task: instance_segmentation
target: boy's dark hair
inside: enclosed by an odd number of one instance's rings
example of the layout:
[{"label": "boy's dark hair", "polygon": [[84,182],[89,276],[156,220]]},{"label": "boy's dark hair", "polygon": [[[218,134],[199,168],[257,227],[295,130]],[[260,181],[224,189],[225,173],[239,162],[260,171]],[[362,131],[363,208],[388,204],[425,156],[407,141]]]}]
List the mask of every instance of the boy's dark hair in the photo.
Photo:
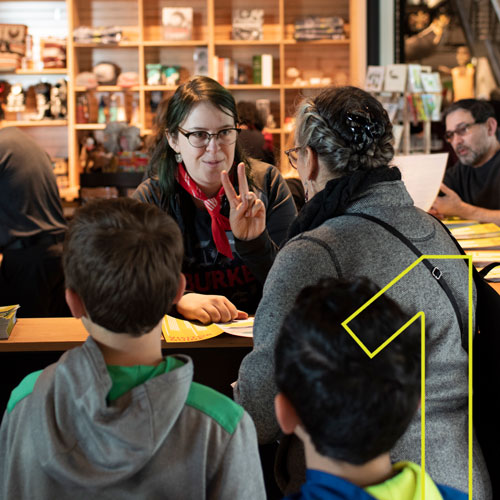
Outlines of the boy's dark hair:
[{"label": "boy's dark hair", "polygon": [[63,260],[66,286],[76,292],[82,300],[90,319],[95,323],[113,332],[139,335],[149,332],[168,311],[178,289],[183,253],[182,235],[174,220],[155,206],[127,198],[94,201],[77,210],[71,223],[65,240]]},{"label": "boy's dark hair", "polygon": [[[327,457],[359,465],[389,451],[404,432],[418,408],[420,393],[421,357],[420,352],[420,323],[414,323],[371,359],[340,324],[378,292],[374,285],[364,277],[351,282],[329,278],[302,290],[289,314],[285,318],[275,350],[275,369],[277,387],[290,401],[318,452]],[[350,323],[349,327],[372,352],[410,319],[391,299],[384,294]]]}]

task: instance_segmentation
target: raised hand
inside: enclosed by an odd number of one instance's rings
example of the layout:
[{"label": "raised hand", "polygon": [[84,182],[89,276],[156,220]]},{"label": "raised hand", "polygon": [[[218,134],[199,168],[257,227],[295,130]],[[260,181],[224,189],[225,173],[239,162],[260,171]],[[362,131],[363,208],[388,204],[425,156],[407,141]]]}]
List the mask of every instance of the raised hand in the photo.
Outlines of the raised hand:
[{"label": "raised hand", "polygon": [[245,166],[242,161],[237,167],[237,171],[239,187],[239,196],[236,192],[232,184],[226,171],[221,172],[221,180],[228,200],[230,205],[230,211],[229,220],[233,234],[237,238],[241,240],[251,240],[256,238],[264,232],[266,225],[266,211],[263,202],[257,197],[255,193],[249,190],[247,179],[245,173]]},{"label": "raised hand", "polygon": [[248,318],[248,314],[237,309],[226,297],[217,295],[206,295],[194,293],[187,293],[177,302],[176,307],[178,312],[187,320],[196,320],[205,324],[214,323],[222,323],[231,321],[237,319],[244,319]]}]

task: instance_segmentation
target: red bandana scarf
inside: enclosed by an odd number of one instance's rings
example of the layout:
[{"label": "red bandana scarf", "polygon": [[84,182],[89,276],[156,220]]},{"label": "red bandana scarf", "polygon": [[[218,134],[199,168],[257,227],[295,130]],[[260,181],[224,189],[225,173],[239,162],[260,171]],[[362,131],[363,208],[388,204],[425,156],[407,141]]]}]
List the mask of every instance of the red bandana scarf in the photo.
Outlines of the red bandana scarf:
[{"label": "red bandana scarf", "polygon": [[220,213],[221,205],[221,199],[225,193],[223,185],[215,197],[209,198],[205,195],[189,175],[186,171],[181,163],[178,163],[177,180],[182,187],[191,195],[197,199],[203,201],[204,205],[209,213],[212,222],[211,226],[212,234],[217,250],[224,255],[233,260],[233,256],[225,230],[231,230],[229,219]]}]

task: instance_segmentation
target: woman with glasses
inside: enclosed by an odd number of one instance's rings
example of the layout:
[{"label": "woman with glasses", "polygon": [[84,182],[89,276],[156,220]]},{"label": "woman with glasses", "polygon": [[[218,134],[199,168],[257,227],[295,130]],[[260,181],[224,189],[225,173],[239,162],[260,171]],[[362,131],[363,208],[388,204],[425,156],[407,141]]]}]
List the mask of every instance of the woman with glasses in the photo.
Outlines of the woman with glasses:
[{"label": "woman with glasses", "polygon": [[296,215],[295,207],[288,188],[275,167],[246,157],[238,145],[238,118],[235,101],[231,93],[218,83],[208,77],[198,76],[178,87],[173,96],[162,104],[156,117],[156,135],[153,143],[149,178],[139,186],[134,195],[139,200],[157,205],[170,214],[178,223],[183,234],[185,254],[183,272],[186,276],[188,291],[176,306],[177,312],[187,319],[198,320],[204,323],[223,322],[253,314],[261,297],[263,284],[278,248],[285,239],[289,225]]},{"label": "woman with glasses", "polygon": [[[290,162],[298,171],[309,199],[290,228],[290,239],[281,249],[269,273],[255,319],[253,351],[243,359],[234,398],[252,415],[261,444],[281,438],[273,407],[276,389],[273,383],[273,348],[283,320],[290,310],[300,290],[326,277],[354,278],[365,275],[381,288],[392,283],[386,293],[408,313],[408,321],[421,311],[425,313],[426,349],[425,447],[426,469],[436,481],[468,491],[468,356],[462,345],[460,324],[468,325],[468,266],[460,259],[428,259],[430,270],[423,262],[403,274],[418,258],[400,236],[424,255],[457,256],[457,248],[439,221],[415,206],[402,181],[400,171],[390,165],[394,155],[392,125],[382,105],[368,93],[353,87],[327,88],[315,97],[304,100],[299,106],[296,118],[295,146],[287,151]],[[303,452],[298,439],[281,439],[278,468],[280,484],[287,494],[298,490],[305,477]],[[421,415],[419,411],[392,452],[392,458],[421,463]],[[474,441],[473,474],[475,499],[490,498],[488,475],[480,449]],[[445,280],[457,303],[457,312],[439,282]],[[396,332],[380,331],[380,346]],[[335,392],[335,380],[331,380],[332,398]],[[373,353],[379,345],[365,346]],[[356,331],[356,335],[363,342],[363,331]],[[311,359],[311,370],[320,361]]]}]

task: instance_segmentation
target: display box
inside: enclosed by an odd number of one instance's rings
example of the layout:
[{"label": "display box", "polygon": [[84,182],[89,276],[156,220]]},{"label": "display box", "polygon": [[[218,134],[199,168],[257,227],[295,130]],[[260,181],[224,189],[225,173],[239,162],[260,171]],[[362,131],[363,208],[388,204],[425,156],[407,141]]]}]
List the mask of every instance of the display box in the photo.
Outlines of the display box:
[{"label": "display box", "polygon": [[264,13],[263,9],[236,9],[233,14],[232,25],[232,40],[261,40],[263,37],[263,21]]},{"label": "display box", "polygon": [[179,8],[174,8],[166,7],[162,9],[162,23],[163,27],[162,31],[164,40],[178,41],[181,40],[188,40],[192,39],[193,15],[193,10],[191,7]]}]

